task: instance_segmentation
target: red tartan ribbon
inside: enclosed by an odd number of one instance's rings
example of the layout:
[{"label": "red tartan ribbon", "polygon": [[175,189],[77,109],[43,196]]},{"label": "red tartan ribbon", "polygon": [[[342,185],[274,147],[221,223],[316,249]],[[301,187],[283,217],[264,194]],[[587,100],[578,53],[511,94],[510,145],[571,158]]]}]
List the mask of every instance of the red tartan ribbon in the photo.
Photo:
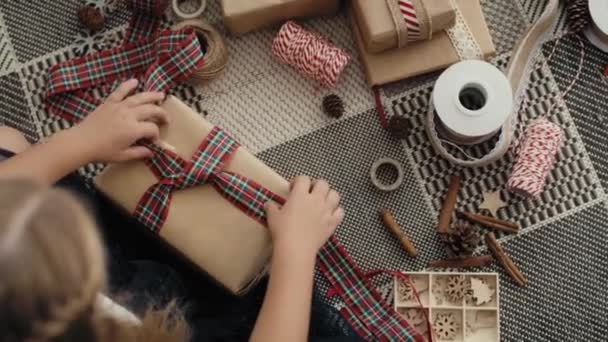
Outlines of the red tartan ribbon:
[{"label": "red tartan ribbon", "polygon": [[189,77],[204,64],[203,52],[195,33],[191,28],[179,30],[158,30],[159,22],[158,18],[151,16],[149,11],[157,8],[162,0],[132,0],[129,6],[142,15],[136,16],[131,20],[125,41],[122,46],[95,54],[88,55],[56,65],[50,69],[46,93],[48,110],[73,123],[80,121],[103,102],[90,91],[92,87],[100,87],[102,93],[106,93],[121,80],[138,77],[144,91],[166,91]]},{"label": "red tartan ribbon", "polygon": [[334,235],[322,249],[318,255],[319,267],[332,286],[332,291],[342,299],[346,308],[340,311],[346,319],[351,323],[359,335],[367,340],[388,341],[420,342],[425,341],[424,337],[411,327],[408,322],[386,303],[382,299],[366,275],[356,264]]},{"label": "red tartan ribbon", "polygon": [[236,151],[240,145],[221,129],[216,126],[201,144],[192,157],[191,161],[186,161],[172,151],[164,150],[153,144],[146,145],[155,152],[154,157],[147,161],[148,166],[158,179],[157,183],[151,186],[141,198],[135,210],[134,215],[137,219],[153,231],[158,232],[163,225],[167,217],[171,203],[172,193],[177,190],[205,184],[212,184],[219,193],[253,219],[265,225],[266,221],[264,206],[269,200],[284,204],[283,199],[269,190],[254,181],[233,173],[223,171],[224,165]]},{"label": "red tartan ribbon", "polygon": [[[103,101],[93,95],[92,87],[101,88],[102,93],[106,93],[121,80],[137,77],[145,90],[166,91],[187,78],[204,63],[202,50],[193,30],[158,30],[159,22],[156,17],[162,13],[164,0],[130,0],[130,7],[140,15],[133,18],[129,27],[126,40],[121,47],[86,56],[57,65],[50,69],[46,102],[50,111],[73,123],[80,121]],[[148,142],[143,143],[155,152],[147,164],[158,180],[142,197],[134,215],[151,229],[158,231],[167,217],[173,192],[185,188],[210,183],[226,198],[258,222],[266,224],[263,204],[270,200],[283,204],[285,200],[262,186],[244,177],[222,170],[224,165],[240,145],[217,127],[205,138],[189,162],[173,152],[161,148]],[[415,332],[403,318],[384,302],[368,280],[336,238],[332,237],[320,252],[318,258],[321,270],[348,308],[345,316],[365,340],[389,341],[422,341],[422,336]]]}]

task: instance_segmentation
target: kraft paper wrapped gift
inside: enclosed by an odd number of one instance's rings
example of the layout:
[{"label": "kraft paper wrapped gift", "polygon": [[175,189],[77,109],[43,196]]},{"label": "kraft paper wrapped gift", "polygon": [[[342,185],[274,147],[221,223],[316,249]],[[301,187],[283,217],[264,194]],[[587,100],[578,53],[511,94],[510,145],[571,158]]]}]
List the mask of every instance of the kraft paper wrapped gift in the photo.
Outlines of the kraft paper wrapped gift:
[{"label": "kraft paper wrapped gift", "polygon": [[[359,28],[359,24],[352,12],[351,17],[361,59],[365,69],[368,82],[371,86],[380,85],[443,69],[454,63],[458,62],[461,58],[451,41],[446,31],[435,34],[432,40],[416,42],[402,48],[390,50],[375,54],[366,50]],[[478,0],[455,0],[470,31],[479,48],[482,57],[487,60],[495,55],[495,48]]]},{"label": "kraft paper wrapped gift", "polygon": [[[207,184],[174,191],[167,218],[157,235],[197,266],[234,293],[243,293],[264,274],[272,249],[270,236],[267,228],[248,216],[225,198],[210,184]],[[142,196],[158,180],[143,160],[109,165],[94,181],[97,188],[128,212],[133,213]],[[174,97],[168,97],[162,106],[170,114],[170,124],[161,127],[161,139],[174,147],[176,153],[189,162],[193,154],[214,126],[186,105]],[[239,174],[259,183],[279,196],[286,196],[289,191],[289,185],[287,181],[242,147],[239,147],[222,170]]]},{"label": "kraft paper wrapped gift", "polygon": [[272,25],[288,19],[334,14],[339,10],[340,0],[222,0],[221,5],[222,13],[226,27],[233,33],[238,34],[246,33]]},{"label": "kraft paper wrapped gift", "polygon": [[[399,34],[401,26],[406,25],[398,3],[403,0],[352,0],[353,11],[359,25],[359,29],[368,52],[376,53],[399,47],[400,36],[402,41],[402,46],[409,44],[405,36],[410,37],[405,33]],[[454,25],[455,17],[455,9],[449,0],[407,0],[415,10],[416,18],[411,18],[411,9],[406,13],[410,14],[409,20],[413,19],[418,22],[420,33],[417,40],[430,40],[434,34]],[[412,39],[416,40],[416,36],[412,35]]]}]

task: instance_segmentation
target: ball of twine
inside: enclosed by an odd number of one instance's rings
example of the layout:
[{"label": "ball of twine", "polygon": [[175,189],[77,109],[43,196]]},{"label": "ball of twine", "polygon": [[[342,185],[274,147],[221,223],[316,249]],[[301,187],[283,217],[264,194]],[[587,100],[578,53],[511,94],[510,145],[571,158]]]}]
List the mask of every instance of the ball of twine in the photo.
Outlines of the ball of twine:
[{"label": "ball of twine", "polygon": [[508,190],[526,197],[534,197],[540,194],[543,190],[548,174],[552,169],[556,159],[556,155],[561,146],[563,138],[563,133],[561,127],[543,118],[536,121],[530,125],[525,133],[525,138],[520,147],[519,157],[515,165],[512,173],[507,183]]},{"label": "ball of twine", "polygon": [[185,20],[173,26],[174,29],[180,29],[190,27],[194,29],[204,51],[204,66],[198,70],[190,77],[189,81],[196,84],[204,84],[210,80],[218,78],[223,71],[228,60],[228,51],[223,38],[219,32],[210,24],[203,20]]},{"label": "ball of twine", "polygon": [[319,35],[306,30],[292,21],[288,21],[281,28],[273,41],[272,48],[273,54],[282,62],[291,66],[304,75],[317,81],[323,86],[331,88],[336,86],[339,76],[347,65],[351,57],[342,49],[337,47],[324,38]]}]

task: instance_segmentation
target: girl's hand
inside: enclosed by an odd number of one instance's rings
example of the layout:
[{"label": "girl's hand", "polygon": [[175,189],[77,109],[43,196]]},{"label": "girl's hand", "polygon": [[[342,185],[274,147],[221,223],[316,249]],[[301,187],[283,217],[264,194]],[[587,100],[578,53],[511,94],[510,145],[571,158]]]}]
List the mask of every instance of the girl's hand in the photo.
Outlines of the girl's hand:
[{"label": "girl's hand", "polygon": [[90,114],[78,125],[74,127],[74,134],[79,135],[75,142],[84,144],[91,161],[108,162],[116,162],[150,157],[153,153],[145,147],[134,145],[139,139],[148,139],[155,141],[159,139],[159,125],[167,123],[167,113],[155,103],[164,100],[164,93],[158,92],[143,92],[135,95],[129,96],[137,87],[139,81],[132,79],[122,84],[108,97],[106,101]]},{"label": "girl's hand", "polygon": [[292,185],[292,189],[285,204],[281,207],[273,202],[267,203],[266,208],[269,228],[274,242],[274,249],[285,254],[310,256],[314,258],[319,250],[333,233],[344,217],[344,210],[339,206],[340,196],[336,191],[331,189],[328,183],[323,180],[312,181],[309,177],[302,176],[295,179]]}]

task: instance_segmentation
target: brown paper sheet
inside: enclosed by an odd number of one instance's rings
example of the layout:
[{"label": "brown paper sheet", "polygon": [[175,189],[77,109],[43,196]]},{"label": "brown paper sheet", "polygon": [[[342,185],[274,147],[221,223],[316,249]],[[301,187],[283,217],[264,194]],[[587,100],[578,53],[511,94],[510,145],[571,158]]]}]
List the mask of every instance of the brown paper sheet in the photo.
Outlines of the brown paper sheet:
[{"label": "brown paper sheet", "polygon": [[337,12],[339,8],[340,0],[230,0],[222,0],[221,5],[222,13],[226,27],[233,33],[238,34],[246,33],[272,25],[291,18],[299,18],[312,16],[329,15]]},{"label": "brown paper sheet", "polygon": [[[183,254],[191,261],[234,293],[240,293],[251,282],[262,273],[271,255],[271,243],[270,236],[266,228],[246,215],[224,198],[209,184],[174,192],[168,217],[160,232],[160,237]],[[133,213],[141,197],[149,187],[158,181],[142,160],[133,162],[109,165],[94,181],[96,186],[103,192],[129,212]],[[190,108],[174,97],[169,97],[162,106],[170,115],[170,123],[161,128],[161,139],[176,148],[179,155],[188,160],[214,126]],[[241,174],[261,184],[281,196],[287,196],[290,187],[287,181],[247,151],[241,146],[226,165],[225,170]]]},{"label": "brown paper sheet", "polygon": [[[397,29],[391,14],[385,0],[352,0],[353,11],[356,19],[359,25],[359,31],[361,34],[367,50],[372,53],[377,53],[398,47]],[[449,0],[422,0],[425,4],[432,23],[430,26],[433,33],[440,32],[445,29],[453,26],[455,19],[455,11]]]},{"label": "brown paper sheet", "polygon": [[[376,54],[372,54],[366,50],[358,25],[353,13],[351,13],[353,28],[359,48],[360,56],[366,71],[367,80],[370,85],[380,85],[443,69],[454,63],[458,62],[459,58],[446,32],[437,33],[432,40],[418,42],[399,49],[395,49]],[[456,0],[465,19],[481,49],[483,57],[487,60],[495,55],[495,48],[478,0]]]}]

